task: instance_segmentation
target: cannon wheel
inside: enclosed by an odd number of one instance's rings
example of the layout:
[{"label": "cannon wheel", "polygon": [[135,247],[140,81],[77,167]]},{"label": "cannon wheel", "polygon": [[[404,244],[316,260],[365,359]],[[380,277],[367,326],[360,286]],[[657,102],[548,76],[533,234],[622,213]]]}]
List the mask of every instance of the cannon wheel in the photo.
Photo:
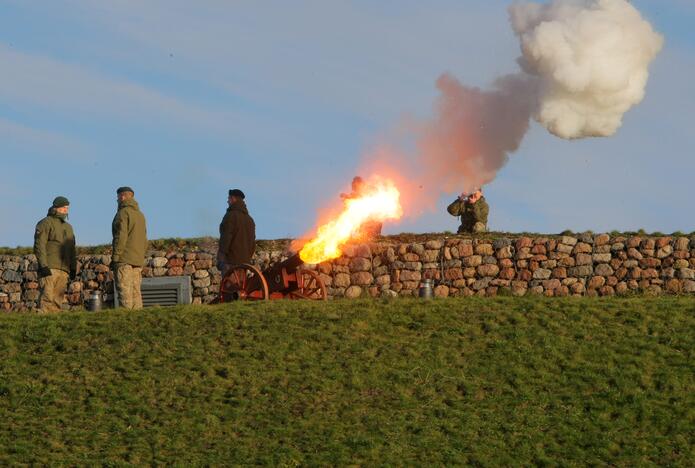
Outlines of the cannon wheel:
[{"label": "cannon wheel", "polygon": [[219,299],[219,303],[229,302],[235,300],[267,300],[269,295],[267,282],[261,272],[255,266],[248,264],[239,264],[231,267],[227,273],[222,279],[220,284]]},{"label": "cannon wheel", "polygon": [[325,284],[318,274],[314,270],[298,269],[296,273],[297,277],[298,288],[288,294],[288,298],[295,299],[327,300],[327,290]]}]

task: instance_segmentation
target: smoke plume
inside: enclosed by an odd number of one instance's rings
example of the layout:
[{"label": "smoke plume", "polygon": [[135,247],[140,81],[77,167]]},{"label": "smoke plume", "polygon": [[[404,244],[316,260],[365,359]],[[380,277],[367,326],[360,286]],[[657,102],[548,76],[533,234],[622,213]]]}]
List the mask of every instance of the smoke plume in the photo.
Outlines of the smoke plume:
[{"label": "smoke plume", "polygon": [[452,75],[444,74],[436,82],[441,94],[436,105],[435,118],[423,127],[418,143],[421,166],[425,168],[423,185],[437,184],[447,192],[463,189],[469,191],[493,180],[497,172],[506,162],[509,154],[517,149],[528,129],[530,116],[535,106],[535,82],[522,74],[504,76],[497,80],[492,90],[487,91],[462,85]]},{"label": "smoke plume", "polygon": [[663,40],[633,6],[625,0],[555,0],[549,4],[517,3],[509,8],[512,26],[521,43],[522,56],[518,61],[523,71],[537,79],[541,90],[534,118],[553,134],[563,138],[580,138],[592,136],[611,136],[621,126],[623,114],[643,99],[648,76],[648,66],[662,47]]},{"label": "smoke plume", "polygon": [[613,135],[620,126],[623,114],[642,100],[648,76],[648,66],[662,47],[663,39],[627,0],[554,0],[546,4],[519,2],[509,7],[510,20],[514,31],[519,38],[522,54],[518,61],[521,71],[498,79],[489,91],[465,86],[446,73],[436,80],[440,95],[436,104],[434,117],[420,126],[417,139],[419,161],[415,178],[423,185],[440,187],[448,191],[469,191],[492,181],[511,153],[518,149],[532,117],[554,135],[566,139]]}]

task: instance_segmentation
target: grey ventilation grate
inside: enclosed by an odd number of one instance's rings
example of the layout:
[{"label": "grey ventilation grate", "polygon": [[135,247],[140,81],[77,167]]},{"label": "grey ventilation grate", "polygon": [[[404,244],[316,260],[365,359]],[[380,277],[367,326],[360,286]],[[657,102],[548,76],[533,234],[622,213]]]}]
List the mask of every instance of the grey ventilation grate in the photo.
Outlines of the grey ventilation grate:
[{"label": "grey ventilation grate", "polygon": [[[144,306],[166,306],[184,304],[191,304],[192,300],[191,295],[191,283],[190,276],[176,276],[172,277],[143,278],[141,285],[141,295]],[[119,308],[118,292],[114,293],[114,306]]]}]

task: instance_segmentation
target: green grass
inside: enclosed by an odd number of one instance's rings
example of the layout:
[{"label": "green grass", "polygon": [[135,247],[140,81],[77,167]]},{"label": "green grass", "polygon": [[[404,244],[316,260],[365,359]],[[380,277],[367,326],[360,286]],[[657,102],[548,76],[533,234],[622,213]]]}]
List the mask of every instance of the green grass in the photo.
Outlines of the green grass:
[{"label": "green grass", "polygon": [[383,465],[515,465],[520,464],[561,465],[610,464],[629,467],[647,464],[690,465],[695,457],[695,301],[688,297],[616,299],[472,298],[422,302],[418,300],[243,303],[212,307],[185,307],[96,313],[76,312],[52,316],[9,314],[0,317],[0,465],[162,464]]}]

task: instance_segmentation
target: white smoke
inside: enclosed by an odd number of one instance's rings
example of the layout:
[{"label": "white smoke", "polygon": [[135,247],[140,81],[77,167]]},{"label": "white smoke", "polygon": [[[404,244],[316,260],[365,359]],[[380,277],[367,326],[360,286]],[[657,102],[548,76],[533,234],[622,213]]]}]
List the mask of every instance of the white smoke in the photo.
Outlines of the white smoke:
[{"label": "white smoke", "polygon": [[648,76],[648,66],[663,46],[663,39],[627,0],[555,0],[548,4],[528,3],[516,3],[509,8],[512,26],[521,43],[522,56],[518,61],[524,71],[540,80],[540,92],[534,118],[556,136],[564,138],[578,138],[594,136],[611,136],[621,126],[623,114],[643,99]]},{"label": "white smoke", "polygon": [[[484,90],[462,84],[451,75],[444,74],[436,81],[441,96],[436,100],[433,118],[421,123],[416,132],[418,162],[410,169],[409,180],[416,186],[428,188],[424,192],[435,194],[434,186],[447,192],[470,191],[491,182],[522,142],[532,117],[555,135],[566,139],[613,135],[620,126],[624,113],[643,99],[648,76],[648,67],[663,45],[663,39],[627,0],[553,0],[547,3],[518,2],[509,7],[510,22],[520,41],[522,55],[518,60],[521,71],[497,79],[491,89]],[[432,206],[432,201],[423,196],[416,201]],[[369,160],[377,160],[381,157],[371,153]]]}]

